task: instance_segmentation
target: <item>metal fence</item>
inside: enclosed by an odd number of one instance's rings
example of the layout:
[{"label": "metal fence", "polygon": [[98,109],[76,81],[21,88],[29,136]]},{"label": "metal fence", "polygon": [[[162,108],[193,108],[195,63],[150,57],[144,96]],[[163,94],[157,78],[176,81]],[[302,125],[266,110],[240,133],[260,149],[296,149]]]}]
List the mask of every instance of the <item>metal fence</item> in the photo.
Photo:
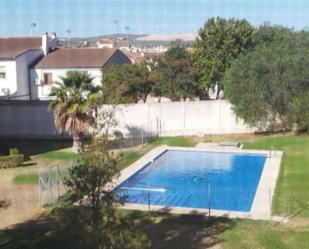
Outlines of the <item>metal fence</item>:
[{"label": "metal fence", "polygon": [[65,178],[66,173],[67,175],[68,169],[69,168],[62,168],[58,165],[53,165],[48,167],[48,170],[43,172],[39,172],[39,184],[38,182],[39,190],[39,206],[41,207],[47,204],[51,204],[56,203],[60,196],[64,194],[66,190],[66,185],[64,184]]},{"label": "metal fence", "polygon": [[[243,189],[235,188],[217,188],[208,183],[196,192],[192,193],[184,189],[176,191],[172,191],[161,186],[157,186],[149,183],[137,187],[120,187],[118,191],[119,195],[126,200],[126,204],[137,204],[138,208],[143,207],[143,210],[154,211],[161,211],[170,210],[173,208],[187,208],[201,212],[210,216],[215,215],[224,215],[228,213],[234,213],[239,217],[247,218],[252,217],[260,219],[275,220],[300,216],[309,214],[309,191],[274,191],[270,188],[259,189],[259,193],[255,193],[254,189],[249,190],[244,188]],[[188,212],[188,210],[183,212]]]},{"label": "metal fence", "polygon": [[153,126],[149,127],[143,127],[145,126],[137,127],[130,127],[128,126],[125,128],[126,132],[122,132],[118,130],[114,130],[114,138],[109,141],[109,148],[112,149],[125,149],[137,147],[145,144],[153,140],[159,136],[162,132],[163,128],[163,125],[159,120],[157,124],[156,122]]}]

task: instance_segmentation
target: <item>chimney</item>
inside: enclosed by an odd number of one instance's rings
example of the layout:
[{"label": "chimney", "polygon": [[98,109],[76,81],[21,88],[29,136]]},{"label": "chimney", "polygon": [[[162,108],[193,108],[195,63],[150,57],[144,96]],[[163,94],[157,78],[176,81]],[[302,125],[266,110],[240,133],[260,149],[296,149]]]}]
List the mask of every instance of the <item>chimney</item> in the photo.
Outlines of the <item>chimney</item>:
[{"label": "chimney", "polygon": [[56,32],[53,32],[51,36],[52,39],[56,39],[57,37]]},{"label": "chimney", "polygon": [[42,48],[44,55],[47,55],[49,50],[48,47],[48,34],[47,32],[43,34],[42,37]]}]

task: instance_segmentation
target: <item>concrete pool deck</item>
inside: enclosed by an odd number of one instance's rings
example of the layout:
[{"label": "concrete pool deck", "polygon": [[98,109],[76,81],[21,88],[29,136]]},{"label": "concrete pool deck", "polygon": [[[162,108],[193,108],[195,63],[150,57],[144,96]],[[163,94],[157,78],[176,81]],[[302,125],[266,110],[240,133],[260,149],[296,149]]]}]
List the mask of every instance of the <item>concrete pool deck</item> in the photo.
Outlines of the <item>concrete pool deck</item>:
[{"label": "concrete pool deck", "polygon": [[267,156],[263,170],[250,211],[248,212],[241,212],[235,211],[194,208],[157,206],[153,205],[149,206],[140,204],[126,204],[120,208],[126,209],[147,211],[168,212],[178,214],[195,214],[208,215],[217,216],[224,216],[232,218],[258,219],[261,220],[278,220],[280,217],[272,217],[271,212],[271,205],[277,179],[279,173],[282,155],[281,151],[250,150],[245,150],[240,148],[216,146],[215,144],[210,144],[198,144],[195,148],[162,146],[157,147],[146,154],[144,156],[128,167],[120,172],[120,175],[116,182],[115,188],[127,179],[157,158],[163,153],[168,150],[196,151],[217,152],[221,152],[257,154],[261,154]]}]

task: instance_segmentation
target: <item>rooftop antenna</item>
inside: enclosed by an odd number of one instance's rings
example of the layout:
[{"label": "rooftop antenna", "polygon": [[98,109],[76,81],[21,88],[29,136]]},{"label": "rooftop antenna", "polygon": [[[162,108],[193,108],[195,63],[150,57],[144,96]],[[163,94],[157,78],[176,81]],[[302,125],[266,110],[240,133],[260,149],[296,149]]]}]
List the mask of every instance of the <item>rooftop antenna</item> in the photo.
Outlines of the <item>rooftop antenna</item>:
[{"label": "rooftop antenna", "polygon": [[116,30],[116,34],[119,34],[119,21],[116,19],[115,19],[111,21],[115,26]]},{"label": "rooftop antenna", "polygon": [[125,26],[125,28],[127,36],[127,45],[129,48],[129,32],[131,29],[131,27],[129,26]]},{"label": "rooftop antenna", "polygon": [[31,30],[31,36],[34,36],[35,34],[35,29],[37,25],[35,22],[34,22],[30,24]]}]

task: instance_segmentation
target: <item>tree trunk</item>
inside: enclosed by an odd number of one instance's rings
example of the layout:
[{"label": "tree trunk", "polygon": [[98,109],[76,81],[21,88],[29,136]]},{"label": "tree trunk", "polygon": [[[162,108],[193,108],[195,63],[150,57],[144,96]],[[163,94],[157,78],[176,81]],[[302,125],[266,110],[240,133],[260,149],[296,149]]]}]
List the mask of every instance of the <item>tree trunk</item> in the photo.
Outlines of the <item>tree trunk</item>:
[{"label": "tree trunk", "polygon": [[73,151],[77,153],[80,153],[82,150],[83,143],[82,141],[83,139],[82,134],[77,134],[73,135]]}]

